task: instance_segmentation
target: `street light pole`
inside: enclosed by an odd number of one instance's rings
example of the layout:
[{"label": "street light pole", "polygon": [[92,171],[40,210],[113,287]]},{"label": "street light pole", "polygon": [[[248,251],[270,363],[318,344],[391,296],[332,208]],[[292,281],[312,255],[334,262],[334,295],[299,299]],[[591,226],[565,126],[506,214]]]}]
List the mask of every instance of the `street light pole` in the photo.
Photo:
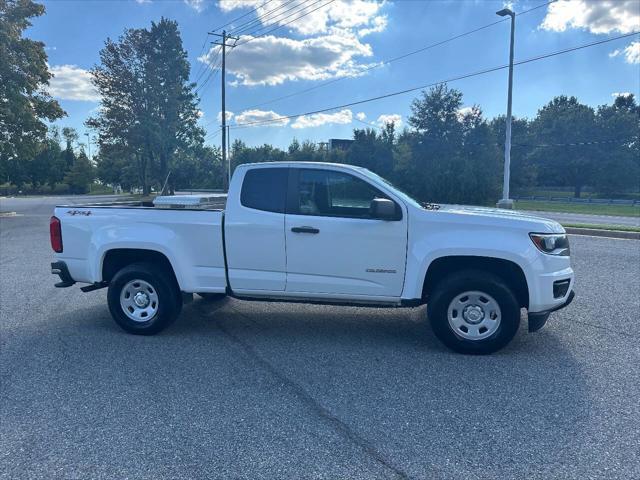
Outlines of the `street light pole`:
[{"label": "street light pole", "polygon": [[508,92],[505,141],[504,162],[503,191],[502,199],[497,202],[497,208],[513,209],[513,201],[509,197],[510,171],[511,132],[512,120],[512,98],[513,76],[514,44],[515,18],[515,13],[509,9],[505,8],[495,13],[500,16],[511,16],[511,22],[510,45],[509,61]]},{"label": "street light pole", "polygon": [[90,141],[90,134],[86,132],[85,135],[87,138],[88,156],[89,160],[91,161]]}]

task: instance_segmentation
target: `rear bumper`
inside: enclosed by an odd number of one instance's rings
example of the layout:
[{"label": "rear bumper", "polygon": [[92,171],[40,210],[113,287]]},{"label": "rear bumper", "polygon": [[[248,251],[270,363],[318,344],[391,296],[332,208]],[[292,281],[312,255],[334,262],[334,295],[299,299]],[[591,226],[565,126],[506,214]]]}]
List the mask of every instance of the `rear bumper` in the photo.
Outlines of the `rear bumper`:
[{"label": "rear bumper", "polygon": [[74,279],[70,275],[68,268],[65,262],[61,261],[51,262],[51,274],[58,275],[61,281],[55,284],[55,287],[60,288],[70,287],[76,283]]},{"label": "rear bumper", "polygon": [[550,314],[567,306],[572,302],[575,296],[574,290],[571,290],[564,303],[553,308],[549,310],[542,312],[528,313],[528,326],[529,332],[534,332],[540,330],[546,323]]}]

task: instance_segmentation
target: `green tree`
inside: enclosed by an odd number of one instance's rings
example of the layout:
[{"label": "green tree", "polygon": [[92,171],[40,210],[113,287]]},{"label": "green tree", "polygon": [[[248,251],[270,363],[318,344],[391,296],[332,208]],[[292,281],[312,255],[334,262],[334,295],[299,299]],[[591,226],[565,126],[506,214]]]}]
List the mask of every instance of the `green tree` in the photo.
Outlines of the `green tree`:
[{"label": "green tree", "polygon": [[69,127],[64,127],[62,130],[62,135],[65,141],[66,146],[63,154],[66,165],[66,171],[72,168],[76,158],[74,150],[74,145],[78,140],[78,135],[77,131],[73,128]]},{"label": "green tree", "polygon": [[475,107],[467,114],[461,114],[462,104],[462,93],[445,85],[439,85],[425,92],[412,103],[409,123],[414,131],[405,132],[398,137],[397,143],[396,180],[420,199],[452,203],[489,203],[495,201],[498,195],[499,163],[495,140],[479,108]]},{"label": "green tree", "polygon": [[387,124],[380,134],[373,128],[355,129],[353,132],[354,141],[346,153],[346,161],[351,164],[361,166],[367,168],[384,177],[391,178],[394,170],[394,162],[393,153],[395,137],[395,132],[393,124]]},{"label": "green tree", "polygon": [[24,31],[31,26],[30,19],[44,14],[44,7],[30,0],[0,0],[0,169],[4,177],[19,185],[27,180],[26,169],[20,163],[27,159],[33,159],[38,154],[40,142],[44,140],[47,129],[44,120],[52,121],[62,117],[64,113],[57,101],[53,100],[46,91],[51,75],[47,66],[47,58],[43,43],[23,38]]},{"label": "green tree", "polygon": [[75,161],[74,165],[71,169],[65,176],[64,180],[69,186],[71,193],[78,194],[87,193],[90,185],[95,178],[95,170],[93,166],[83,150],[81,150]]},{"label": "green tree", "polygon": [[101,95],[101,110],[98,116],[89,120],[87,124],[98,131],[98,142],[101,148],[108,145],[128,150],[127,158],[131,158],[136,171],[138,181],[147,194],[151,184],[162,185],[171,169],[175,166],[175,156],[179,149],[187,149],[203,142],[203,131],[197,125],[198,114],[196,94],[192,91],[195,85],[188,82],[189,66],[179,33],[177,23],[163,18],[159,23],[152,22],[151,29],[130,29],[116,42],[108,40],[100,53],[101,63],[92,70],[92,80]]},{"label": "green tree", "polygon": [[532,138],[535,142],[535,149],[531,152],[532,160],[537,164],[539,181],[547,185],[565,185],[574,187],[574,197],[579,198],[584,186],[592,184],[595,179],[597,160],[597,151],[585,143],[593,141],[597,131],[596,126],[596,116],[593,108],[580,103],[576,97],[563,96],[556,97],[550,102],[539,110],[536,117],[531,124]]},{"label": "green tree", "polygon": [[640,108],[637,104],[633,95],[617,97],[612,105],[601,105],[596,111],[597,143],[591,146],[596,151],[597,159],[593,185],[598,192],[612,197],[629,189],[640,190]]},{"label": "green tree", "polygon": [[124,147],[118,144],[112,144],[104,143],[100,149],[99,153],[96,158],[96,176],[102,183],[115,187],[119,185],[125,190],[129,190],[139,185],[138,180],[138,174],[135,163],[135,158],[132,154],[130,149]]},{"label": "green tree", "polygon": [[245,143],[240,140],[235,140],[232,146],[231,163],[232,164],[232,173],[236,166],[241,164],[263,162],[283,161],[287,159],[285,152],[279,149],[267,144],[257,147],[247,147]]},{"label": "green tree", "polygon": [[195,188],[218,189],[223,188],[223,180],[226,174],[226,170],[222,168],[221,151],[218,147],[213,147],[197,145],[188,149],[180,149],[175,156],[174,170],[172,170],[171,179],[176,188]]}]

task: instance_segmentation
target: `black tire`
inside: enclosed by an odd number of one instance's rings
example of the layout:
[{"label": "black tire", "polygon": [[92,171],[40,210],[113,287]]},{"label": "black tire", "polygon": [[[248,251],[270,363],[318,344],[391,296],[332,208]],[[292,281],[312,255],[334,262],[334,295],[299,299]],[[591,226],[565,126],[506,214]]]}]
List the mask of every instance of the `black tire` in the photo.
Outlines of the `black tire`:
[{"label": "black tire", "polygon": [[[181,311],[182,305],[180,290],[173,277],[172,273],[147,263],[136,263],[124,267],[114,276],[109,285],[107,297],[110,312],[114,320],[121,328],[129,333],[141,335],[154,335],[173,323]],[[154,308],[154,312],[147,320],[143,318],[136,320],[131,319],[125,312],[121,303],[121,294],[126,286],[137,279],[151,286],[151,294],[156,301],[155,305],[151,304]]]},{"label": "black tire", "polygon": [[221,300],[225,298],[227,294],[221,293],[216,293],[204,292],[202,293],[198,293],[198,295],[206,301],[209,302],[213,302]]},{"label": "black tire", "polygon": [[[495,275],[485,272],[473,270],[467,270],[454,273],[448,276],[439,283],[428,301],[428,317],[435,335],[449,348],[457,352],[467,354],[488,354],[498,351],[509,343],[518,331],[520,320],[520,306],[513,292],[501,278]],[[468,328],[464,325],[458,331],[450,323],[448,317],[449,306],[455,298],[464,293],[473,291],[486,293],[498,304],[500,311],[500,320],[495,331],[485,338],[474,340],[462,337],[466,333],[461,329]],[[457,317],[457,311],[453,303],[452,310]],[[485,329],[487,335],[489,330]]]}]

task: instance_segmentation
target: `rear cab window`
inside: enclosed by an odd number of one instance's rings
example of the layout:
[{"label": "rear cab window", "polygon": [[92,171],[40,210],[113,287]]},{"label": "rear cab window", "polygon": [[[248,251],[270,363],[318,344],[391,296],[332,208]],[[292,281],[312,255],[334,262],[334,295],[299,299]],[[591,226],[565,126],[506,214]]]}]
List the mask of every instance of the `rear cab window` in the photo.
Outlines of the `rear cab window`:
[{"label": "rear cab window", "polygon": [[285,209],[287,190],[287,182],[289,169],[281,167],[274,167],[272,168],[256,168],[248,170],[245,175],[243,181],[240,200],[242,206],[258,210],[279,213],[284,213]]}]

